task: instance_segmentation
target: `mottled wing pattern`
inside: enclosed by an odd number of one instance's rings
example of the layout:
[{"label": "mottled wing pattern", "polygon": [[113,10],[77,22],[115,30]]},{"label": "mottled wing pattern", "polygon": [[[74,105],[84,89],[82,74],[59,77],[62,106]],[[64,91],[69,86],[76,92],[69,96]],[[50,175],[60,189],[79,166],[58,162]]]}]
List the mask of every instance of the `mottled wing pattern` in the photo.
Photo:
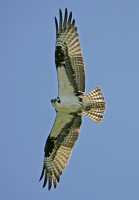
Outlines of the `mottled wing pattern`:
[{"label": "mottled wing pattern", "polygon": [[[51,132],[46,142],[45,149],[45,155],[42,173],[40,179],[41,180],[44,176],[44,182],[43,186],[44,188],[48,182],[48,189],[50,190],[52,186],[53,185],[55,189],[60,179],[60,176],[65,168],[67,164],[71,154],[74,145],[76,140],[77,140],[81,123],[81,117],[76,115],[72,115],[60,113],[58,113],[53,127]],[[60,123],[60,126],[57,125]]]},{"label": "mottled wing pattern", "polygon": [[[75,93],[78,92],[84,92],[85,90],[85,79],[84,66],[82,54],[80,46],[79,37],[75,23],[75,21],[72,17],[72,12],[68,13],[67,9],[65,9],[65,13],[64,18],[63,18],[61,9],[60,11],[59,9],[59,24],[58,22],[56,18],[55,17],[56,31],[56,44],[55,59],[58,72],[59,74],[60,72],[60,67],[64,67],[67,74],[68,79],[73,88]],[[61,85],[59,82],[59,86],[62,86]],[[59,91],[60,90],[62,89],[59,87]],[[58,76],[58,80],[60,81],[59,78]],[[59,92],[62,93],[62,91]]]}]

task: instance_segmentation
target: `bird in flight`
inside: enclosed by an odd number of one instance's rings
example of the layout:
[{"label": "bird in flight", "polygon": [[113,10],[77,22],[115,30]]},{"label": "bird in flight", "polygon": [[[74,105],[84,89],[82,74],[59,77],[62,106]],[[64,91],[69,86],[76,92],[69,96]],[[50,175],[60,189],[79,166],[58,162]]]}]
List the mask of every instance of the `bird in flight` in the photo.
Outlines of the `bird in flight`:
[{"label": "bird in flight", "polygon": [[55,17],[56,35],[55,57],[56,71],[57,69],[58,88],[58,97],[51,100],[52,105],[56,112],[56,117],[53,126],[49,135],[46,142],[44,150],[44,158],[43,167],[41,175],[40,180],[44,179],[43,186],[44,188],[48,183],[48,190],[50,190],[52,186],[55,188],[60,180],[60,176],[62,175],[63,171],[67,165],[71,155],[74,145],[77,140],[79,136],[81,123],[82,123],[82,116],[87,116],[96,122],[100,122],[103,118],[105,109],[105,103],[103,95],[101,89],[97,87],[97,88],[92,91],[88,94],[85,94],[85,79],[84,64],[81,50],[80,46],[79,37],[75,23],[75,21],[72,17],[72,12],[68,12],[66,7],[64,14],[64,16],[60,8],[59,13],[59,21]]}]

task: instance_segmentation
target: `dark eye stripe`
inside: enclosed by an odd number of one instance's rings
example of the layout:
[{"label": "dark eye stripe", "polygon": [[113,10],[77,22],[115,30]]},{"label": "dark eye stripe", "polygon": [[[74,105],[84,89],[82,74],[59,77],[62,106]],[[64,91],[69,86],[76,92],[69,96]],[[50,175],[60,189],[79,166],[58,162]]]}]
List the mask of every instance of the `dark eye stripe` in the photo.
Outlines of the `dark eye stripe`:
[{"label": "dark eye stripe", "polygon": [[60,103],[61,102],[59,97],[57,97],[57,102]]}]

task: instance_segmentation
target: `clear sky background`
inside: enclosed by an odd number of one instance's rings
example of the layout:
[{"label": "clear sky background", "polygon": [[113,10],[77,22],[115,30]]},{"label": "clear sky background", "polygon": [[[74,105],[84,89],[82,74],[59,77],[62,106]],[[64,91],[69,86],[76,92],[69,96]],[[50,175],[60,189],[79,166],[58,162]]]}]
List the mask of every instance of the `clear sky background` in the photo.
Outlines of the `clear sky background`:
[{"label": "clear sky background", "polygon": [[[1,0],[0,5],[0,111],[0,186],[0,199],[9,200],[32,200],[58,199],[65,200],[78,199],[82,200],[86,199],[99,200],[139,200],[139,104],[139,4],[138,0],[92,0],[79,1],[71,0],[67,1],[61,0],[57,1],[51,0]],[[42,183],[38,182],[42,167],[44,145],[53,123],[55,116],[55,112],[50,103],[50,99],[57,96],[57,83],[54,59],[55,35],[54,16],[58,14],[58,9],[66,7],[72,11],[76,21],[80,35],[80,40],[86,66],[86,90],[89,91],[97,86],[102,86],[107,102],[107,110],[104,122],[98,125],[86,118],[83,121],[80,137],[74,149],[69,165],[66,169],[56,190],[47,191],[47,188],[42,189]]]}]

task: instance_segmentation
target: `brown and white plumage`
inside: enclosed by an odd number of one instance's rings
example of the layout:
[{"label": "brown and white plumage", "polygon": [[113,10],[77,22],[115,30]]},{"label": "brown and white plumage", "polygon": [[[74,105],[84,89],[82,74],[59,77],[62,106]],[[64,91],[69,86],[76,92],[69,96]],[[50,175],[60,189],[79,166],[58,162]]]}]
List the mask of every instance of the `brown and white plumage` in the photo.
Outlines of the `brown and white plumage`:
[{"label": "brown and white plumage", "polygon": [[70,158],[74,145],[78,138],[82,119],[83,114],[88,116],[95,121],[100,122],[103,117],[105,108],[105,104],[103,95],[100,89],[98,88],[94,90],[87,95],[84,94],[85,90],[85,76],[83,59],[81,50],[80,46],[79,37],[75,23],[75,21],[72,17],[72,12],[68,13],[67,9],[65,9],[64,17],[61,12],[63,11],[59,10],[59,23],[56,17],[55,19],[56,31],[56,37],[55,60],[57,72],[58,86],[58,95],[57,99],[52,99],[51,102],[56,112],[56,116],[54,124],[50,133],[47,139],[44,150],[44,157],[43,168],[40,179],[41,181],[44,177],[43,187],[45,187],[47,183],[49,191],[53,185],[56,189],[56,187],[65,168]]},{"label": "brown and white plumage", "polygon": [[[44,165],[41,177],[40,180],[45,175],[43,187],[45,187],[45,186],[48,180],[48,189],[51,189],[52,184],[53,184],[55,188],[60,179],[60,174],[61,176],[62,172],[66,166],[70,157],[72,150],[73,147],[78,137],[81,123],[81,118],[80,116],[76,116],[63,113],[57,113],[56,119],[54,125],[48,138],[45,147],[45,154]],[[51,134],[52,132],[53,136],[51,138]]]},{"label": "brown and white plumage", "polygon": [[[55,18],[56,30],[56,41],[55,60],[58,74],[59,90],[59,96],[63,96],[66,92],[66,96],[68,87],[71,93],[72,89],[75,93],[81,91],[79,92],[84,92],[85,90],[85,79],[84,66],[82,54],[80,46],[79,37],[75,23],[75,21],[72,17],[72,12],[68,13],[67,9],[65,9],[65,13],[64,18],[63,18],[61,9],[60,11],[59,9],[59,23],[58,25],[57,18]],[[69,81],[66,80],[68,79]],[[68,85],[71,84],[70,86]]]}]

